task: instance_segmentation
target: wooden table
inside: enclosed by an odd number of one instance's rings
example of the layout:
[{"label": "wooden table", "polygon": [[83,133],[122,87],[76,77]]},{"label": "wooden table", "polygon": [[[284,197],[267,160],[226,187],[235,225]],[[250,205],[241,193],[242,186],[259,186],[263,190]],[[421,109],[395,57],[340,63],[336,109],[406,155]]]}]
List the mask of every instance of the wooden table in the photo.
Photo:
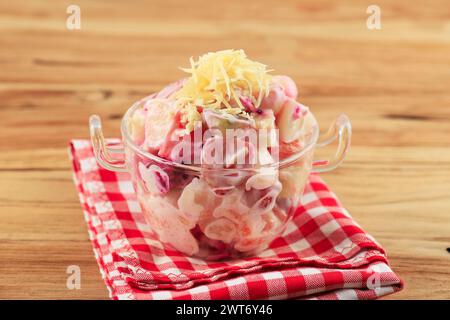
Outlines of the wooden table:
[{"label": "wooden table", "polygon": [[[264,7],[258,2],[229,1],[225,4],[211,1],[135,1],[118,2],[75,0],[81,9],[81,30],[66,30],[67,7],[72,1],[40,1],[2,1],[0,8],[0,298],[86,298],[104,299],[108,297],[93,254],[72,178],[66,148],[70,138],[88,138],[87,119],[93,112],[102,115],[108,136],[118,136],[120,117],[131,103],[182,75],[178,67],[188,65],[188,57],[223,48],[244,48],[250,57],[267,63],[278,73],[291,75],[299,84],[302,102],[311,107],[322,125],[326,127],[339,112],[347,113],[353,121],[354,137],[351,151],[346,161],[337,171],[323,175],[357,221],[381,242],[387,251],[393,268],[406,282],[405,290],[388,298],[409,299],[450,298],[450,229],[450,13],[448,2],[431,0],[412,4],[407,1],[375,1],[381,9],[382,30],[369,30],[366,26],[367,8],[373,1],[268,1]],[[66,267],[79,264],[81,271],[81,290],[66,289]]]}]

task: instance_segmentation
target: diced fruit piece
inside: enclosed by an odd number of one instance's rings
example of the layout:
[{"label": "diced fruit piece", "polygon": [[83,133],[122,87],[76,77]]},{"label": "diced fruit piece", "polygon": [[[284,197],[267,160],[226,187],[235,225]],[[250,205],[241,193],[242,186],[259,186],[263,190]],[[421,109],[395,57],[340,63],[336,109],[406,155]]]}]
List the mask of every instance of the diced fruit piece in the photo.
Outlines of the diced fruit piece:
[{"label": "diced fruit piece", "polygon": [[295,140],[289,143],[281,142],[279,146],[279,155],[280,159],[283,159],[288,157],[296,153],[300,152],[303,148],[302,142],[299,140]]},{"label": "diced fruit piece", "polygon": [[241,239],[246,238],[250,238],[259,237],[264,228],[265,224],[260,214],[251,214],[244,216],[241,220],[239,231],[239,234]]},{"label": "diced fruit piece", "polygon": [[267,148],[268,147],[273,147],[278,145],[278,137],[277,130],[275,124],[275,118],[273,110],[262,110],[263,112],[259,114],[253,116],[258,135],[258,146]]},{"label": "diced fruit piece", "polygon": [[150,150],[156,151],[166,142],[172,140],[171,134],[179,125],[180,116],[177,116],[177,110],[176,105],[168,100],[160,99],[153,99],[155,100],[150,100],[146,103],[145,107],[147,111],[147,116],[145,126],[145,143]]},{"label": "diced fruit piece", "polygon": [[269,94],[262,99],[260,107],[265,110],[267,109],[269,110],[273,110],[274,114],[278,114],[281,109],[282,106],[285,102],[287,98],[285,94],[284,89],[280,84],[274,83],[273,83],[270,88]]},{"label": "diced fruit piece", "polygon": [[302,126],[304,117],[308,111],[308,108],[300,104],[294,100],[291,99],[286,101],[281,110],[276,122],[278,126],[280,138],[282,142],[289,143],[299,138],[302,132],[301,131]]},{"label": "diced fruit piece", "polygon": [[240,223],[242,220],[241,216],[248,213],[249,209],[241,200],[244,193],[241,189],[235,189],[227,194],[223,199],[221,204],[215,208],[212,214],[214,217],[219,218],[224,217],[236,223]]},{"label": "diced fruit piece", "polygon": [[284,168],[280,169],[279,176],[280,181],[282,185],[282,190],[279,197],[286,197],[291,199],[301,194],[308,178],[311,169],[312,157],[312,152],[310,151],[304,155],[304,157],[296,161],[290,165]]},{"label": "diced fruit piece", "polygon": [[273,209],[262,214],[253,214],[249,215],[240,229],[239,240],[236,242],[235,249],[242,252],[247,252],[264,249],[282,229],[288,218],[288,217],[284,211],[275,206]]},{"label": "diced fruit piece", "polygon": [[144,142],[145,138],[145,128],[146,114],[144,110],[142,109],[137,109],[129,120],[128,124],[128,128],[130,135],[132,139],[135,144],[140,145]]},{"label": "diced fruit piece", "polygon": [[150,193],[155,194],[159,194],[161,195],[167,193],[170,189],[170,182],[167,173],[157,166],[155,165],[151,165],[147,168],[141,161],[139,164],[139,172],[143,181],[144,181],[145,186]]},{"label": "diced fruit piece", "polygon": [[263,110],[263,112],[258,114],[256,114],[253,116],[255,123],[256,129],[274,129],[275,127],[275,118],[273,110]]},{"label": "diced fruit piece", "polygon": [[167,201],[163,198],[149,195],[140,195],[139,198],[140,202],[143,207],[144,216],[153,230],[159,237],[162,242],[166,242],[172,245],[176,249],[188,255],[192,255],[197,253],[199,249],[197,242],[189,230],[189,227],[179,213],[179,211]]},{"label": "diced fruit piece", "polygon": [[268,191],[266,195],[265,195],[254,204],[250,210],[249,214],[252,215],[257,214],[261,214],[269,211],[272,210],[275,205],[276,200],[282,188],[282,186],[280,182],[276,182],[274,186]]},{"label": "diced fruit piece", "polygon": [[211,222],[205,227],[204,232],[206,236],[212,239],[216,240],[220,240],[226,243],[230,243],[233,239],[236,233],[236,227],[234,223],[229,220],[225,218],[221,218],[215,220]]},{"label": "diced fruit piece", "polygon": [[[181,211],[187,216],[188,216],[190,221],[192,221],[192,225],[194,226],[198,220],[202,211],[204,210],[204,206],[196,202],[197,195],[193,189],[195,188],[192,183],[186,186],[182,194],[178,200],[178,206]],[[196,184],[196,179],[192,181]]]},{"label": "diced fruit piece", "polygon": [[284,92],[287,97],[295,100],[296,99],[298,95],[298,91],[297,87],[295,83],[290,77],[282,75],[277,75],[279,76],[274,76],[272,79],[273,82],[278,84],[282,86],[284,90]]},{"label": "diced fruit piece", "polygon": [[178,206],[180,210],[187,219],[195,226],[195,225],[202,215],[208,213],[214,206],[216,201],[218,201],[216,195],[212,192],[208,186],[204,181],[197,178],[194,178],[184,189],[178,201]]},{"label": "diced fruit piece", "polygon": [[232,115],[225,112],[212,110],[206,108],[202,113],[202,117],[206,124],[209,129],[215,128],[221,130],[223,134],[225,129],[249,128],[255,126],[253,119],[244,118],[239,116]]}]

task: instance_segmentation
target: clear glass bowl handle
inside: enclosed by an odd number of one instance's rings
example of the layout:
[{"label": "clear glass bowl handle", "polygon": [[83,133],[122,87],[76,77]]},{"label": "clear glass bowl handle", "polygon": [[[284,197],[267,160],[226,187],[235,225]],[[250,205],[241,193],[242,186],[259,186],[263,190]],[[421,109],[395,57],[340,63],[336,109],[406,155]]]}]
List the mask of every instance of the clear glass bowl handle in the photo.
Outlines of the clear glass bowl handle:
[{"label": "clear glass bowl handle", "polygon": [[314,160],[313,165],[312,172],[318,173],[319,172],[326,172],[334,169],[342,163],[350,146],[352,129],[351,128],[351,123],[349,119],[346,114],[340,114],[334,121],[326,133],[320,136],[315,148],[320,148],[326,146],[330,144],[338,138],[338,144],[336,152],[334,156],[329,159],[323,160]]},{"label": "clear glass bowl handle", "polygon": [[117,172],[125,172],[127,171],[125,163],[125,154],[123,146],[120,142],[109,142],[105,141],[102,130],[101,120],[98,115],[92,115],[89,119],[89,123],[91,140],[95,157],[99,164],[106,169]]},{"label": "clear glass bowl handle", "polygon": [[[329,171],[335,169],[343,161],[350,146],[351,138],[351,124],[349,118],[344,114],[340,114],[335,120],[326,133],[320,136],[315,148],[320,148],[329,145],[338,138],[338,146],[335,154],[332,158],[324,160],[314,160],[312,171],[316,173]],[[92,115],[89,120],[90,134],[95,157],[99,164],[106,169],[117,172],[126,172],[125,155],[123,145],[117,142],[108,142],[104,139],[100,117],[97,115]]]}]

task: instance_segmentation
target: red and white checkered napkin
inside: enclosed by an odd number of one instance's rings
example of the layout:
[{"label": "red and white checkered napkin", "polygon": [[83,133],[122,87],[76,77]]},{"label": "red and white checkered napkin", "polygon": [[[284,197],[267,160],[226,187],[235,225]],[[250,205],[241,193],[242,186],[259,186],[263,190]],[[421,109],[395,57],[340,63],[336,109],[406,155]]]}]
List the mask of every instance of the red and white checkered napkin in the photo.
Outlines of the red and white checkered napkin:
[{"label": "red and white checkered napkin", "polygon": [[374,239],[360,228],[340,204],[335,196],[317,175],[312,175],[303,197],[303,204],[296,212],[294,219],[288,226],[283,236],[276,239],[267,250],[255,257],[239,260],[220,262],[207,262],[194,258],[187,257],[168,246],[164,246],[156,240],[145,222],[128,174],[111,172],[101,168],[94,158],[90,143],[85,140],[73,140],[70,147],[75,179],[93,247],[102,275],[113,299],[278,299],[297,298],[342,299],[372,299],[401,290],[402,282],[389,267],[384,251]]}]

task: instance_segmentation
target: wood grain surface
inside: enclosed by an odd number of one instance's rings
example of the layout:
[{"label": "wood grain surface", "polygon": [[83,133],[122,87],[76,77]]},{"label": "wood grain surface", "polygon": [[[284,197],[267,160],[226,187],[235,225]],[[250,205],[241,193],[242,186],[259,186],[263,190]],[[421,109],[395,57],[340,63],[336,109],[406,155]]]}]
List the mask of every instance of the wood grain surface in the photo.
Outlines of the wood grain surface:
[{"label": "wood grain surface", "polygon": [[[268,64],[278,73],[291,75],[300,86],[300,100],[310,107],[324,128],[339,112],[347,113],[352,120],[354,136],[348,160],[338,169],[323,176],[358,222],[386,248],[392,267],[405,281],[405,289],[389,299],[450,299],[450,225],[450,9],[448,1],[375,1],[381,9],[382,30],[370,30],[366,28],[367,8],[373,1],[179,1],[16,1],[0,1],[0,298],[51,298],[108,299],[107,290],[102,280],[92,251],[72,177],[66,148],[70,138],[88,138],[87,119],[93,112],[102,116],[107,136],[118,136],[120,117],[132,102],[183,75],[178,67],[187,65],[189,57],[209,51],[228,48],[244,48],[250,57]],[[66,7],[74,2],[81,7],[81,30],[68,30]],[[79,264],[81,271],[81,290],[66,289],[66,267]]]}]

